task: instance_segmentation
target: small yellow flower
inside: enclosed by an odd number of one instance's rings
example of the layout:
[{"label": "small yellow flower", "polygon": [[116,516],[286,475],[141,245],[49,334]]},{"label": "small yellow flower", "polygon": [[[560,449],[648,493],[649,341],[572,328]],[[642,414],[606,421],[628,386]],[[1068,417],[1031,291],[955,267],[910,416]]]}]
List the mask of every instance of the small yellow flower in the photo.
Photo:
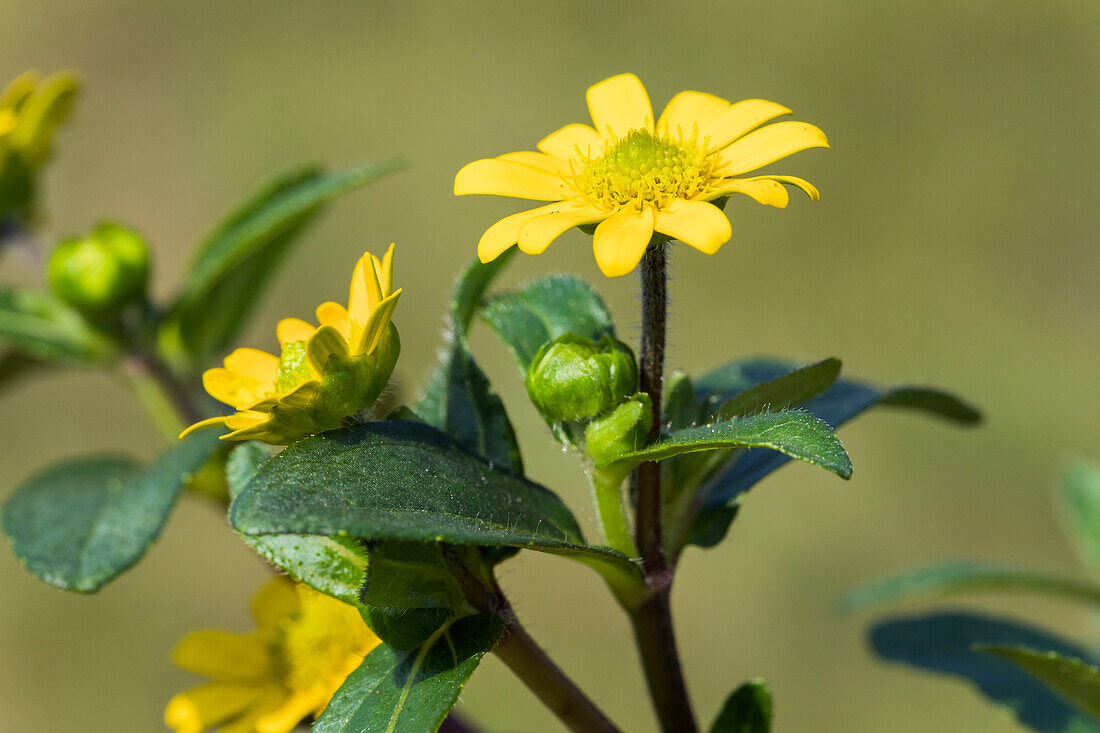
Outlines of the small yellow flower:
[{"label": "small yellow flower", "polygon": [[594,125],[570,124],[537,143],[538,150],[512,153],[467,164],[456,176],[455,195],[488,194],[554,202],[504,218],[485,231],[477,247],[481,262],[490,262],[514,244],[528,254],[541,254],[555,238],[574,226],[598,224],[592,243],[599,268],[609,277],[625,275],[636,268],[655,232],[684,242],[710,255],[731,237],[730,223],[719,207],[709,202],[741,192],[760,203],[781,208],[788,204],[787,184],[802,189],[813,201],[821,198],[816,188],[800,178],[778,175],[738,177],[799,151],[829,145],[822,131],[810,124],[792,121],[760,126],[791,111],[776,103],[755,99],[733,103],[705,93],[686,91],[674,96],[655,123],[650,100],[639,78],[623,73],[588,88],[587,101]]},{"label": "small yellow flower", "polygon": [[358,261],[353,274],[347,308],[333,302],[324,303],[315,310],[320,328],[293,317],[278,322],[277,336],[281,346],[281,356],[250,348],[239,348],[224,359],[224,367],[207,370],[203,376],[204,387],[214,398],[235,408],[236,414],[203,420],[187,428],[180,437],[205,427],[224,426],[232,431],[222,438],[234,440],[256,439],[280,445],[340,426],[346,419],[374,403],[387,384],[400,352],[400,340],[391,319],[402,291],[392,289],[393,244],[381,260],[367,253]]},{"label": "small yellow flower", "polygon": [[[72,102],[79,85],[76,76],[71,72],[59,72],[41,80],[35,72],[26,72],[12,80],[0,92],[0,155],[10,151],[18,153],[26,165],[33,167],[41,164],[49,155],[52,136],[57,127],[65,121],[71,109]],[[0,159],[0,167],[5,163]]]},{"label": "small yellow flower", "polygon": [[251,607],[258,629],[248,634],[211,630],[195,631],[182,639],[172,654],[176,666],[214,680],[172,697],[165,710],[165,723],[179,733],[198,733],[216,725],[221,733],[289,733],[307,716],[320,714],[344,680],[380,642],[353,607],[282,577],[270,581],[256,594]]}]

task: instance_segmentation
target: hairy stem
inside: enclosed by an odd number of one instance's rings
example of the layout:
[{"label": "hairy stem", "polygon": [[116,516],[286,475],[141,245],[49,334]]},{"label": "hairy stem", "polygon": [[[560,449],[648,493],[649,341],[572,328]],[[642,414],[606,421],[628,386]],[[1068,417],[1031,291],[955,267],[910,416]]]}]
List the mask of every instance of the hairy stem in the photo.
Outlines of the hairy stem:
[{"label": "hairy stem", "polygon": [[[654,461],[640,464],[635,473],[635,502],[636,544],[641,555],[649,597],[631,611],[631,617],[651,696],[664,733],[695,733],[696,727],[679,659],[671,616],[670,599],[672,576],[663,548],[661,520],[662,502],[660,465]],[[662,391],[667,312],[667,241],[654,239],[641,263],[642,328],[639,389],[650,397],[653,408],[653,421],[649,433],[650,442],[659,437],[662,420]]]}]

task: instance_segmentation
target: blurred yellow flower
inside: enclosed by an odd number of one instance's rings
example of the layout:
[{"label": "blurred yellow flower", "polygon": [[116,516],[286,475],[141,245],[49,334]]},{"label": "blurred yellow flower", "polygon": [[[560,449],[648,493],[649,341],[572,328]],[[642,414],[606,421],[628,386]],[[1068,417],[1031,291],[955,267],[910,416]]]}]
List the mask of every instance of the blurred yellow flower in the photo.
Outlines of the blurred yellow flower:
[{"label": "blurred yellow flower", "polygon": [[41,164],[48,157],[52,136],[57,127],[64,122],[71,110],[72,102],[79,85],[75,74],[71,72],[59,72],[41,80],[36,72],[27,72],[10,81],[0,92],[0,169],[9,151],[19,154],[24,164],[32,168]]},{"label": "blurred yellow flower", "polygon": [[481,262],[490,262],[515,243],[527,254],[541,254],[553,240],[573,226],[597,224],[592,243],[599,268],[609,277],[625,275],[636,268],[655,232],[684,242],[710,255],[731,237],[730,223],[719,207],[709,202],[740,192],[763,204],[783,208],[789,200],[784,184],[802,189],[813,201],[820,198],[815,186],[792,176],[770,175],[737,177],[804,149],[829,146],[821,129],[806,123],[786,121],[760,127],[791,110],[772,102],[753,99],[734,103],[705,93],[686,91],[674,96],[656,122],[646,90],[634,74],[622,74],[588,88],[587,101],[594,125],[570,124],[537,143],[538,152],[523,151],[468,163],[456,176],[455,195],[488,194],[554,202],[504,218],[485,231],[477,247]]},{"label": "blurred yellow flower", "polygon": [[246,634],[212,630],[195,631],[182,639],[172,654],[176,666],[214,680],[173,697],[165,709],[165,723],[179,733],[198,733],[214,726],[222,733],[289,733],[307,716],[320,714],[344,680],[380,642],[368,628],[355,608],[282,577],[270,581],[256,594],[251,607],[258,629]]},{"label": "blurred yellow flower", "polygon": [[278,322],[277,336],[281,346],[281,356],[250,348],[239,348],[224,359],[224,367],[207,370],[203,376],[204,387],[213,397],[237,409],[235,414],[202,420],[186,429],[180,437],[205,427],[224,426],[233,431],[221,437],[232,440],[258,439],[273,444],[287,444],[306,436],[336,428],[357,412],[371,406],[388,384],[400,351],[400,340],[391,319],[402,291],[392,288],[393,244],[381,260],[366,252],[354,268],[347,308],[329,301],[316,309],[320,328],[293,317]]}]

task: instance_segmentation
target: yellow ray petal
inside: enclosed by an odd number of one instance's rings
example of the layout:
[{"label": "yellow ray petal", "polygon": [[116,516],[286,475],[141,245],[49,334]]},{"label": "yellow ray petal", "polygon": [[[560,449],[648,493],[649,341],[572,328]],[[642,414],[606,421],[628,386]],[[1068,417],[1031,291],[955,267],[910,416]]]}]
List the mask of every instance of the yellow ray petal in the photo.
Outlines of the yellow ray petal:
[{"label": "yellow ray petal", "polygon": [[260,630],[276,630],[282,620],[293,617],[299,613],[301,608],[298,594],[295,589],[294,583],[285,577],[277,577],[262,586],[253,598],[251,606],[251,612]]},{"label": "yellow ray petal", "polygon": [[673,97],[663,111],[657,123],[657,130],[660,134],[673,136],[679,139],[690,138],[696,128],[701,131],[713,120],[730,106],[729,101],[713,95],[692,91],[684,91]]},{"label": "yellow ray petal", "polygon": [[773,179],[754,178],[750,179],[733,179],[717,183],[706,193],[705,198],[708,200],[737,193],[748,195],[759,203],[780,208],[785,208],[789,200],[789,196],[785,188],[779,183]]},{"label": "yellow ray petal", "polygon": [[317,328],[303,320],[295,318],[287,318],[279,321],[277,325],[276,334],[281,346],[285,346],[297,342],[307,340]]},{"label": "yellow ray petal", "polygon": [[456,177],[454,191],[456,195],[485,194],[536,200],[555,201],[565,198],[569,191],[566,182],[560,177],[534,167],[513,161],[494,159],[482,159],[469,164],[460,170]]},{"label": "yellow ray petal", "polygon": [[539,152],[529,151],[521,151],[502,155],[496,159],[515,162],[543,170],[553,175],[560,177],[568,176],[572,174],[568,161]]},{"label": "yellow ray petal", "polygon": [[524,224],[533,218],[561,210],[562,204],[558,202],[514,214],[496,222],[483,234],[479,241],[477,250],[479,258],[482,263],[487,263],[495,259],[517,242],[520,230]]},{"label": "yellow ray petal", "polygon": [[316,315],[321,326],[330,325],[336,328],[345,338],[350,339],[351,335],[351,326],[347,310],[342,306],[336,303],[330,301],[322,304],[316,310]]},{"label": "yellow ray petal", "polygon": [[274,671],[273,660],[266,644],[257,635],[248,635],[216,630],[201,630],[190,633],[179,642],[172,654],[172,660],[178,666],[188,671],[222,682],[261,682],[272,678]]},{"label": "yellow ray petal", "polygon": [[768,121],[782,115],[790,114],[791,110],[781,105],[766,100],[750,99],[734,103],[701,128],[700,141],[709,138],[709,148],[713,150],[722,148]]},{"label": "yellow ray petal", "polygon": [[632,130],[644,129],[652,132],[654,119],[651,105],[647,92],[638,77],[633,74],[622,74],[609,78],[590,87],[586,93],[587,104],[596,129],[601,138],[622,137]]},{"label": "yellow ray petal", "polygon": [[195,432],[200,430],[217,426],[225,426],[226,421],[226,417],[215,417],[200,421],[188,427],[180,433],[179,438],[182,439]]},{"label": "yellow ray petal", "polygon": [[347,318],[362,323],[368,317],[372,307],[371,298],[371,281],[373,281],[373,266],[370,262],[370,256],[367,252],[356,262],[351,280],[347,311]]},{"label": "yellow ray petal", "polygon": [[264,694],[243,714],[239,717],[217,729],[217,733],[256,733],[256,722],[265,715],[282,706],[289,697],[290,693],[286,688],[280,685],[274,685],[264,689]]},{"label": "yellow ray petal", "polygon": [[238,348],[224,359],[225,368],[251,378],[262,384],[274,384],[278,368],[279,361],[278,357],[260,350],[249,348]]},{"label": "yellow ray petal", "polygon": [[348,341],[332,326],[323,326],[317,330],[307,343],[307,356],[313,369],[318,375],[322,375],[330,357],[335,355],[346,359],[348,355]]},{"label": "yellow ray petal", "polygon": [[[271,416],[265,412],[250,410],[245,410],[236,413],[225,418],[226,427],[232,430],[238,430],[253,427],[268,420]],[[270,397],[264,400],[274,402],[276,398]]]},{"label": "yellow ray petal", "polygon": [[731,227],[728,219],[720,209],[708,202],[676,199],[667,208],[656,211],[654,219],[654,230],[684,242],[707,254],[713,254],[731,237]]},{"label": "yellow ray petal", "polygon": [[34,91],[39,81],[38,72],[28,71],[21,74],[5,85],[0,93],[0,109],[10,109],[17,112],[21,106]]},{"label": "yellow ray petal", "polygon": [[269,382],[262,382],[233,370],[222,368],[215,368],[204,371],[202,379],[204,388],[215,399],[239,409],[260,400],[274,389],[274,379]]},{"label": "yellow ray petal", "polygon": [[566,126],[549,135],[537,144],[537,149],[547,154],[566,161],[595,157],[601,154],[603,150],[603,142],[597,132],[591,127],[585,124],[575,123]]},{"label": "yellow ray petal", "polygon": [[280,707],[260,717],[256,722],[255,729],[257,733],[290,733],[298,724],[303,719],[319,707],[324,706],[327,701],[323,699],[323,693],[316,689],[293,693]]},{"label": "yellow ray petal", "polygon": [[751,171],[802,150],[819,147],[828,148],[828,142],[823,132],[815,126],[807,123],[791,121],[772,124],[753,132],[737,140],[719,152],[717,161],[716,174],[729,177]]},{"label": "yellow ray petal", "polygon": [[179,733],[198,733],[239,715],[264,697],[269,688],[263,685],[234,684],[221,682],[216,682],[197,687],[174,696],[166,707],[164,717],[165,724]]},{"label": "yellow ray petal", "polygon": [[819,191],[814,185],[803,179],[794,176],[776,175],[765,175],[751,178],[747,180],[771,180],[776,181],[782,184],[796,187],[803,191],[812,201],[819,201],[821,197]]},{"label": "yellow ray petal", "polygon": [[593,207],[570,207],[560,211],[547,213],[531,219],[522,225],[518,237],[519,248],[527,254],[540,254],[560,235],[577,225],[600,222],[609,216],[609,212],[601,211]]},{"label": "yellow ray petal", "polygon": [[383,297],[387,297],[392,293],[393,287],[393,264],[395,248],[395,244],[391,243],[386,253],[376,268],[376,272],[381,288]]},{"label": "yellow ray petal", "polygon": [[372,353],[377,346],[390,321],[395,310],[403,289],[399,289],[380,303],[378,308],[372,313],[368,322],[365,326],[355,351],[355,355]]},{"label": "yellow ray petal", "polygon": [[653,213],[651,207],[646,207],[639,211],[631,207],[625,207],[598,225],[593,238],[593,249],[597,263],[603,273],[610,278],[625,275],[634,269],[645,252],[653,233]]}]

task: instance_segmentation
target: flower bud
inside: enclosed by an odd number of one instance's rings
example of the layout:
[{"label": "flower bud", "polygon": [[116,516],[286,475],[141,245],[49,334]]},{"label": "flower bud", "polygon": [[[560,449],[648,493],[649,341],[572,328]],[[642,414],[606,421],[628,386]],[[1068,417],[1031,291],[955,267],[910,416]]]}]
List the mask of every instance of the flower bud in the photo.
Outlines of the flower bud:
[{"label": "flower bud", "polygon": [[622,403],[609,414],[590,423],[584,432],[587,451],[597,465],[643,447],[652,424],[653,418],[652,404],[649,396],[644,393],[637,393],[627,401]]},{"label": "flower bud", "polygon": [[116,313],[124,306],[141,298],[147,285],[149,270],[149,253],[145,241],[133,231],[111,223],[101,223],[83,237],[62,241],[50,256],[48,263],[48,278],[53,291],[62,299],[79,310],[98,315],[110,315]]},{"label": "flower bud", "polygon": [[528,371],[526,381],[527,391],[532,401],[547,420],[553,423],[588,420],[613,408],[636,390],[637,368],[634,354],[627,345],[609,336],[604,336],[598,343],[590,339],[572,334],[566,334],[540,348]]}]

